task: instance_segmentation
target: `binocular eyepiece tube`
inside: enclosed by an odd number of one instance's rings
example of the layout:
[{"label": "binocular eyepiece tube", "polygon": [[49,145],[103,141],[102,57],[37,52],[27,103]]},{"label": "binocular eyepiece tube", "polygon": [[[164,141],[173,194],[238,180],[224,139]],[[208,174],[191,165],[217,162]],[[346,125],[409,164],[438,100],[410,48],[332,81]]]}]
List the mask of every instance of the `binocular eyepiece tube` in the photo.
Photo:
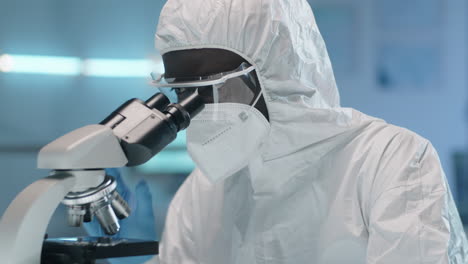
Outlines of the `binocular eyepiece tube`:
[{"label": "binocular eyepiece tube", "polygon": [[128,160],[127,166],[133,166],[140,165],[146,162],[158,153],[175,139],[179,131],[186,129],[189,125],[191,119],[204,109],[204,101],[196,92],[182,100],[180,103],[170,103],[169,99],[162,93],[157,93],[146,101],[135,99],[129,100],[121,106],[103,121],[100,123],[113,129],[114,134],[118,137]]}]

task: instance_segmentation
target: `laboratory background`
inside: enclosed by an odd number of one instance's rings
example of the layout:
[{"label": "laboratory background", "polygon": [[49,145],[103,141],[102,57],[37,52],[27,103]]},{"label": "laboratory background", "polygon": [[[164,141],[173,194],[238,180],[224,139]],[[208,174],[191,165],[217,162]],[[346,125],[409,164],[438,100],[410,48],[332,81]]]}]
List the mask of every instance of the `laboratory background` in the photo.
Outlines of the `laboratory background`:
[{"label": "laboratory background", "polygon": [[[0,215],[4,212],[9,204],[20,191],[33,182],[48,175],[49,171],[36,169],[36,156],[41,147],[66,133],[83,126],[98,123],[124,102],[132,98],[146,99],[157,91],[149,85],[151,72],[163,73],[160,56],[154,47],[154,35],[160,12],[165,0],[124,1],[120,0],[82,0],[78,1],[56,0],[0,0]],[[342,107],[350,107],[414,131],[431,141],[438,151],[464,223],[468,226],[468,157],[467,153],[468,99],[468,2],[463,0],[309,0],[328,48],[340,91]],[[165,215],[171,198],[194,166],[185,150],[185,138],[182,132],[175,142],[145,165],[121,170],[122,176],[134,185],[145,183],[150,190],[144,193],[155,218],[157,239],[161,236]],[[85,235],[84,229],[67,227],[65,208],[59,207],[48,227],[48,236],[55,237]]]}]

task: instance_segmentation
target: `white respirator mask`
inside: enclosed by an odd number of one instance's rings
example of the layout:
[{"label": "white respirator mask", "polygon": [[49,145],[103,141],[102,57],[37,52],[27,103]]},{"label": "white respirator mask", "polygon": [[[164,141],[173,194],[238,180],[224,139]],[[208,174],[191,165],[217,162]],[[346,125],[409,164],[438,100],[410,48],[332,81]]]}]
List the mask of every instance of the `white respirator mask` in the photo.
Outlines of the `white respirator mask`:
[{"label": "white respirator mask", "polygon": [[199,168],[212,182],[223,180],[247,166],[249,161],[254,155],[258,154],[260,146],[268,134],[270,126],[263,114],[253,107],[248,105],[235,103],[224,103],[216,105],[210,104],[206,105],[204,110],[197,116],[193,119],[191,124],[187,130],[187,144],[188,152]]},{"label": "white respirator mask", "polygon": [[237,70],[204,77],[200,77],[195,80],[180,80],[180,77],[162,81],[163,76],[154,81],[153,85],[158,87],[172,101],[182,100],[188,94],[195,92],[206,99],[205,109],[192,119],[187,131],[187,150],[201,172],[214,183],[225,179],[247,166],[251,158],[258,153],[262,143],[268,134],[270,127],[269,123],[262,113],[254,107],[263,94],[253,75],[254,67],[244,63]]}]

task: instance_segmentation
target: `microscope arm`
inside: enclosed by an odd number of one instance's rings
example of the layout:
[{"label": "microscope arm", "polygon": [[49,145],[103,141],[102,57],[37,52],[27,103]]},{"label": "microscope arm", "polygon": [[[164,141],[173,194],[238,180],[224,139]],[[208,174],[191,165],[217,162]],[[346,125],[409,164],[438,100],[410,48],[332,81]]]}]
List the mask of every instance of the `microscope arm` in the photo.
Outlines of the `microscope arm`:
[{"label": "microscope arm", "polygon": [[64,173],[54,175],[37,181],[29,186],[20,193],[10,205],[4,214],[0,223],[0,250],[1,262],[5,264],[40,264],[42,246],[48,224],[53,213],[67,193],[71,191],[76,182],[76,178],[69,174]]},{"label": "microscope arm", "polygon": [[79,170],[78,167],[87,166],[93,168],[97,163],[104,166],[115,167],[125,166],[127,159],[111,129],[103,125],[90,125],[71,132],[54,141],[41,150],[38,159],[38,166],[43,167],[54,167],[53,175],[39,180],[31,184],[19,194],[9,206],[2,217],[0,223],[0,251],[1,263],[10,264],[40,264],[42,247],[46,230],[53,213],[67,194],[82,191],[101,184],[105,177],[105,170]]}]

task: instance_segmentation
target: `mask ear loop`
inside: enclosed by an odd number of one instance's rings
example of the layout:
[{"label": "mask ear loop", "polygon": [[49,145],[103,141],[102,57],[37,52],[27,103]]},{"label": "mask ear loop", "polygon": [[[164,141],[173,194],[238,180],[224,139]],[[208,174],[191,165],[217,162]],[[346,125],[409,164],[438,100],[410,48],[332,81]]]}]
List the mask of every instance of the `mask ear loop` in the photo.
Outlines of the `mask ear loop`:
[{"label": "mask ear loop", "polygon": [[250,107],[248,111],[247,109],[247,113],[244,111],[239,114],[239,117],[243,122],[247,120],[252,112],[252,110],[256,105],[263,94],[263,90],[260,90],[260,91],[252,105]]},{"label": "mask ear loop", "polygon": [[214,84],[212,87],[213,102],[214,106],[213,117],[212,115],[213,120],[217,120],[218,119],[219,95],[219,88],[223,86],[224,84],[225,83],[221,83],[219,84]]}]

